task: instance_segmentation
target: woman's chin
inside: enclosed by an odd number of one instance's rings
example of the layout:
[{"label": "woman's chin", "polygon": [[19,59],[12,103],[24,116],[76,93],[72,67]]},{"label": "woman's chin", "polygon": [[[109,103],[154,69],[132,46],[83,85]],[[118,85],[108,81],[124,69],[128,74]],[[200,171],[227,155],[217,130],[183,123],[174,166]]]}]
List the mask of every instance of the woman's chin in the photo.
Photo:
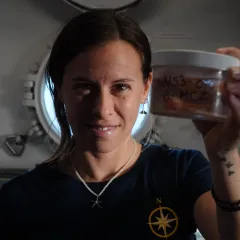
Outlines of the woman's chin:
[{"label": "woman's chin", "polygon": [[92,142],[91,146],[88,146],[92,148],[93,147],[95,152],[102,153],[108,153],[113,151],[117,148],[119,147],[120,143],[120,142],[116,140],[118,139],[103,139],[99,138],[101,139],[96,139],[94,143]]},{"label": "woman's chin", "polygon": [[101,133],[103,132],[87,131],[84,135],[82,131],[77,138],[77,142],[78,148],[101,153],[106,153],[114,151],[117,148],[124,142],[127,142],[124,140],[128,140],[132,138],[130,138],[128,133],[122,134],[119,133],[121,132],[117,129],[112,132],[107,132]]}]

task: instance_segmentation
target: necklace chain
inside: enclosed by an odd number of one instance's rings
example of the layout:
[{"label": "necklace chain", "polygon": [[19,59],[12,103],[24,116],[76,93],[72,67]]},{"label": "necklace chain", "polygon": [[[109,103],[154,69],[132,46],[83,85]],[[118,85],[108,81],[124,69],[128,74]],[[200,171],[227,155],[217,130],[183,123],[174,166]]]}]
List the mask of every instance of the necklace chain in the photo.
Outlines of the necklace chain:
[{"label": "necklace chain", "polygon": [[133,152],[131,156],[128,160],[116,173],[108,182],[104,187],[99,194],[96,193],[91,189],[80,175],[77,170],[72,161],[72,166],[76,175],[86,188],[87,190],[95,196],[96,196],[96,200],[92,202],[94,202],[95,203],[91,206],[93,207],[95,206],[102,207],[98,204],[100,203],[103,202],[98,200],[100,196],[104,193],[107,188],[113,181],[115,179],[120,175],[131,161],[133,158],[136,152],[137,146],[135,139],[133,139],[134,147],[134,148]]}]

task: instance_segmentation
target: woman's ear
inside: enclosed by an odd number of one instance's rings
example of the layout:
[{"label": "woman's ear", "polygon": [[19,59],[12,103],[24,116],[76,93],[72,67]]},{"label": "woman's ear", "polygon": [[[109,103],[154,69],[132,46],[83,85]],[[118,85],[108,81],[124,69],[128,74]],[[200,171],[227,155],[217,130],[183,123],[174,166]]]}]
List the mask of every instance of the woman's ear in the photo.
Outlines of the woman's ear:
[{"label": "woman's ear", "polygon": [[142,104],[146,103],[147,99],[148,99],[149,91],[150,91],[153,78],[153,76],[152,72],[150,72],[148,78],[145,82],[144,85],[144,89],[142,99]]}]

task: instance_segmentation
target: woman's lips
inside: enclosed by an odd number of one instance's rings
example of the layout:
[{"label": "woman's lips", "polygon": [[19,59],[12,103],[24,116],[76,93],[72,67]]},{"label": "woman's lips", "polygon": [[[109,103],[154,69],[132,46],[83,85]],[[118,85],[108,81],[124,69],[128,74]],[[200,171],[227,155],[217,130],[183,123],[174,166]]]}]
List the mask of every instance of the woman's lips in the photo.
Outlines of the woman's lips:
[{"label": "woman's lips", "polygon": [[91,130],[96,136],[101,137],[111,136],[114,132],[118,126],[119,125],[99,125],[89,124],[88,126]]}]

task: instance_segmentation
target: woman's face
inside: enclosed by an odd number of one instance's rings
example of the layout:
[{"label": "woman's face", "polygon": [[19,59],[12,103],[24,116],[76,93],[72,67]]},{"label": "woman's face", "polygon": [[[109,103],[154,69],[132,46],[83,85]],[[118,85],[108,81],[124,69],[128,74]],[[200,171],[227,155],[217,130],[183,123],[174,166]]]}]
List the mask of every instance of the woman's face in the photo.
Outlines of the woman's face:
[{"label": "woman's face", "polygon": [[95,47],[86,52],[81,53],[76,57],[66,66],[60,93],[65,106],[68,119],[78,146],[82,147],[86,150],[93,150],[103,152],[111,151],[125,141],[128,140],[137,117],[140,104],[144,102],[147,98],[151,82],[151,76],[145,85],[143,81],[143,76],[141,68],[141,59],[139,53],[128,43],[120,40],[111,42],[99,47]]}]

